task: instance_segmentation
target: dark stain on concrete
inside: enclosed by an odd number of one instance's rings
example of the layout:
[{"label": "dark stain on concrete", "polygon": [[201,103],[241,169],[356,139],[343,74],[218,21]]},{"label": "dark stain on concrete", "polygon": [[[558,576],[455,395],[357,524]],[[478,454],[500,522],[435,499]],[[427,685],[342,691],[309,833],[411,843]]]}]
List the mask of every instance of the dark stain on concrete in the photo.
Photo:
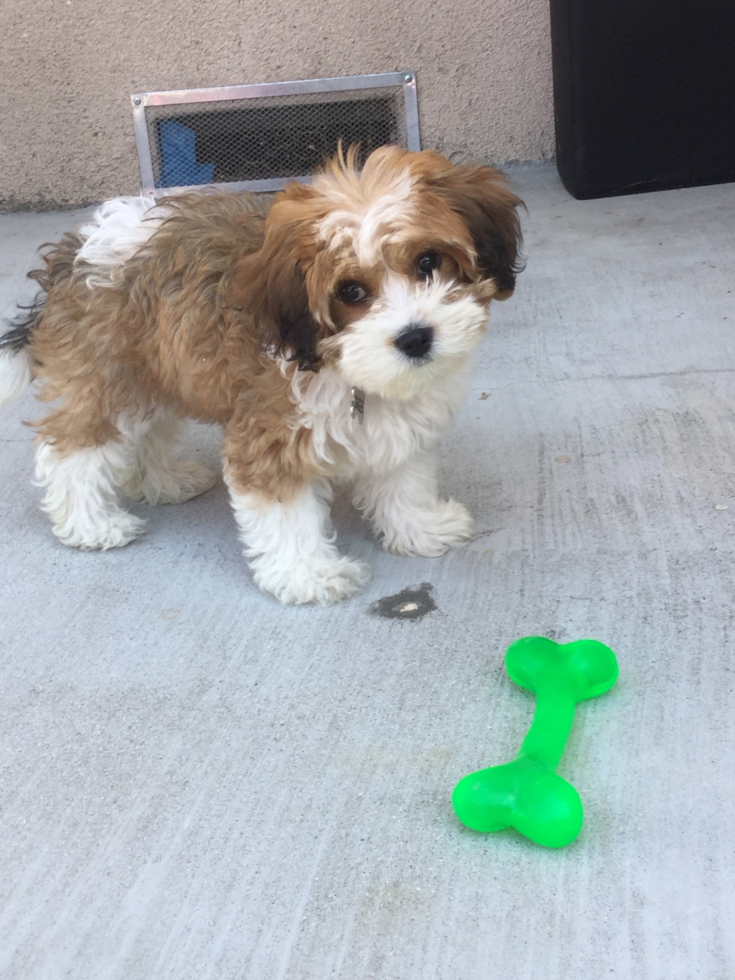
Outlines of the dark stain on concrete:
[{"label": "dark stain on concrete", "polygon": [[413,620],[420,619],[437,608],[431,594],[433,587],[430,583],[423,583],[420,587],[406,589],[394,595],[385,597],[371,604],[368,609],[368,613],[390,619]]}]

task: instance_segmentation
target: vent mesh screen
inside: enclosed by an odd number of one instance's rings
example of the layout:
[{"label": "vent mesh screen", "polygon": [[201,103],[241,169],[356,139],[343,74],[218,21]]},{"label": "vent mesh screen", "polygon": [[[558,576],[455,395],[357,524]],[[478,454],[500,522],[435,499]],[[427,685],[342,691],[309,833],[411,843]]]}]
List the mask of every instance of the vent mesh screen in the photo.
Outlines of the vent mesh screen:
[{"label": "vent mesh screen", "polygon": [[156,186],[160,188],[308,176],[327,157],[336,152],[340,139],[345,147],[358,142],[362,158],[379,146],[387,144],[407,145],[403,89],[396,86],[370,90],[354,90],[222,101],[161,105],[146,107],[146,119]]}]

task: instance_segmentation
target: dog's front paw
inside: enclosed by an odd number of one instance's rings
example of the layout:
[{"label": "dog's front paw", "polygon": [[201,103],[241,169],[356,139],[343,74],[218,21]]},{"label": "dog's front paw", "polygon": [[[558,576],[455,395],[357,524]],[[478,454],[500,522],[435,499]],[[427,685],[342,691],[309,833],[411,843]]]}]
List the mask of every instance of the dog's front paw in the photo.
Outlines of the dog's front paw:
[{"label": "dog's front paw", "polygon": [[434,507],[417,509],[406,515],[402,515],[401,526],[388,528],[383,531],[383,544],[386,550],[395,554],[410,556],[437,557],[442,555],[449,549],[466,543],[475,533],[475,522],[466,507],[457,501],[451,499],[445,502],[438,502]]},{"label": "dog's front paw", "polygon": [[368,582],[371,574],[369,565],[343,557],[333,560],[324,559],[300,563],[289,569],[278,569],[269,563],[256,561],[252,563],[255,582],[262,589],[273,594],[283,603],[296,605],[311,603],[322,605],[330,605],[353,595]]}]

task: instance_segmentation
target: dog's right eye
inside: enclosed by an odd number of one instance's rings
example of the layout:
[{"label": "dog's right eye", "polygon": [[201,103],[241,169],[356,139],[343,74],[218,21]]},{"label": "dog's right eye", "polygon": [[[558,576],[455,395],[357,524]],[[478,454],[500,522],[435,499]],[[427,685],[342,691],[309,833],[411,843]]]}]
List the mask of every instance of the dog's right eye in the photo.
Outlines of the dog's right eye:
[{"label": "dog's right eye", "polygon": [[441,265],[441,257],[436,251],[429,251],[419,256],[416,262],[416,267],[419,278],[426,279],[432,276],[434,271],[438,269]]},{"label": "dog's right eye", "polygon": [[348,304],[354,304],[359,303],[366,299],[368,294],[366,289],[358,283],[350,281],[342,284],[337,288],[337,297],[342,301]]}]

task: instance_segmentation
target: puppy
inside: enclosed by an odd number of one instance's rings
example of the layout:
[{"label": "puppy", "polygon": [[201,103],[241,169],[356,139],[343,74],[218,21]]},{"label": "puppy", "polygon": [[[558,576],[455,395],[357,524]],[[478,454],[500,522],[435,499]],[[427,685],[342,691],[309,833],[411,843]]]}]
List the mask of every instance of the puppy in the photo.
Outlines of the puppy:
[{"label": "puppy", "polygon": [[145,522],[122,508],[119,494],[154,504],[182,502],[212,487],[214,475],[196,463],[179,461],[173,454],[181,418],[193,418],[223,426],[223,466],[237,525],[256,583],[285,603],[331,603],[353,594],[369,578],[369,566],[339,554],[330,522],[331,480],[352,481],[355,501],[391,553],[436,557],[472,537],[473,521],[463,504],[438,497],[436,448],[466,388],[470,356],[485,332],[491,300],[508,298],[514,288],[520,238],[517,199],[498,172],[488,166],[455,166],[437,153],[381,147],[357,170],[355,150],[338,154],[307,186],[291,183],[268,205],[252,194],[197,194],[163,199],[121,198],[102,205],[90,223],[45,250],[45,269],[30,273],[43,292],[0,340],[0,404],[38,380],[40,400],[56,403],[37,428],[36,484],[46,489],[42,504],[61,543],[85,550],[124,546],[145,531]]}]

